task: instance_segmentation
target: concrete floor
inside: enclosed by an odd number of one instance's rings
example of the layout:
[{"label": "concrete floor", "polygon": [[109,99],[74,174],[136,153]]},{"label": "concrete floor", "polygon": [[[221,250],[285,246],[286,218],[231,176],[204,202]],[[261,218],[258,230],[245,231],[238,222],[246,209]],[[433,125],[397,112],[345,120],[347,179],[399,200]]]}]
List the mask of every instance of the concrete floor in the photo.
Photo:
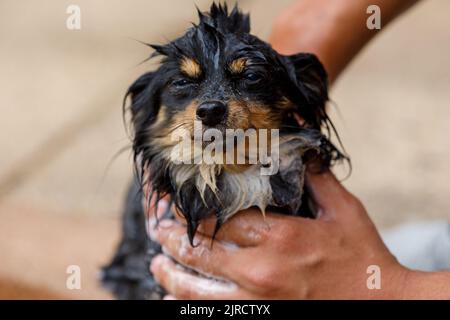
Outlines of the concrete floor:
[{"label": "concrete floor", "polygon": [[[107,261],[119,236],[119,215],[122,198],[132,171],[129,150],[114,158],[116,152],[129,145],[121,119],[121,101],[126,88],[136,77],[155,65],[151,62],[138,65],[151,52],[133,39],[160,43],[181,33],[196,17],[193,1],[176,0],[160,1],[78,0],[82,17],[82,29],[76,32],[65,29],[66,9],[72,1],[49,0],[40,2],[4,0],[0,4],[0,37],[2,41],[0,53],[0,85],[2,96],[0,125],[3,131],[0,137],[0,250],[2,257],[0,268],[0,298],[9,286],[32,288],[25,297],[36,296],[35,292],[50,292],[42,296],[77,298],[109,298],[108,294],[98,288],[95,278],[99,266]],[[353,160],[354,173],[344,183],[363,200],[376,224],[382,229],[411,220],[450,217],[450,185],[448,123],[450,116],[450,21],[447,16],[450,11],[450,2],[445,0],[428,0],[419,5],[390,26],[366,48],[340,79],[330,94],[338,106],[340,116],[333,110],[332,115],[347,149]],[[291,1],[248,0],[239,2],[245,11],[251,11],[253,32],[267,39],[274,16]],[[77,263],[82,269],[82,290],[66,290],[66,266]],[[207,8],[210,1],[196,0],[199,8]]]}]

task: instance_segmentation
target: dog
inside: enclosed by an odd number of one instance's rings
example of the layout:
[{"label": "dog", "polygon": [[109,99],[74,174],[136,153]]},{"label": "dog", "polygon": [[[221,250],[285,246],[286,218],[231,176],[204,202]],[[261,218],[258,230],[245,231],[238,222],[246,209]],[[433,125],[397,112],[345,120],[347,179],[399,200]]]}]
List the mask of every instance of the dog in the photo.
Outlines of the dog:
[{"label": "dog", "polygon": [[[130,86],[124,98],[132,100],[129,109],[133,134],[132,141],[136,174],[136,180],[129,191],[123,224],[124,237],[111,264],[103,269],[102,281],[121,299],[160,299],[165,291],[156,284],[148,268],[152,256],[161,252],[161,247],[146,236],[145,217],[146,207],[152,200],[157,203],[162,197],[167,197],[183,216],[187,223],[187,234],[192,245],[198,226],[203,220],[212,216],[216,218],[215,233],[236,212],[256,205],[264,215],[266,210],[315,218],[314,204],[303,184],[306,166],[320,170],[328,168],[338,160],[349,159],[328,139],[334,127],[326,112],[328,97],[327,73],[315,54],[303,53],[287,56],[279,54],[267,43],[250,34],[250,18],[235,6],[230,12],[225,5],[213,3],[208,13],[199,12],[199,23],[193,26],[182,36],[164,45],[148,45],[155,50],[151,57],[162,57],[159,69],[144,74]],[[213,154],[216,159],[229,161],[206,163],[189,154],[183,163],[172,157],[179,142],[172,137],[181,130],[189,144],[183,151],[205,151],[208,147],[204,140],[195,146],[196,134],[203,138],[212,129],[215,147]],[[263,132],[256,140],[256,146],[252,146],[247,135],[233,134],[231,141],[227,135],[232,130]],[[258,160],[250,163],[252,150],[261,155],[261,140],[267,140],[271,150]],[[142,203],[142,196],[135,196],[145,188],[151,191]],[[239,154],[245,160],[241,163],[235,163]],[[267,174],[261,174],[266,169],[273,169]],[[169,210],[165,217],[174,217]],[[237,150],[239,146],[244,146],[244,152]],[[217,142],[223,137],[226,144]],[[275,137],[268,133],[277,132]]]}]

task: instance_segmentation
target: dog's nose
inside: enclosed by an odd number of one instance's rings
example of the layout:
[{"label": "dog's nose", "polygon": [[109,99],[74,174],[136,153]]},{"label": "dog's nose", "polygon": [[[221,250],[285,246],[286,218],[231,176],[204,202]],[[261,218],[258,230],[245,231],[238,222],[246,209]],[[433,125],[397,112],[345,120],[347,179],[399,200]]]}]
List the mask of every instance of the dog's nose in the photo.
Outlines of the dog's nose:
[{"label": "dog's nose", "polygon": [[218,124],[223,121],[226,115],[227,109],[226,105],[219,101],[208,101],[210,102],[205,102],[199,105],[196,112],[197,116],[202,122],[204,124],[209,126],[213,126]]}]

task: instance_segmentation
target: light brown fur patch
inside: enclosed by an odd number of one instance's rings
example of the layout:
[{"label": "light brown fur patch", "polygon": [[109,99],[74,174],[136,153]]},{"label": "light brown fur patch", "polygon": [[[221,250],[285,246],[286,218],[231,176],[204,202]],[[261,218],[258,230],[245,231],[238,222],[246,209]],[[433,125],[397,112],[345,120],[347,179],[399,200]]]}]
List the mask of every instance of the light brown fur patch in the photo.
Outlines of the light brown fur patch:
[{"label": "light brown fur patch", "polygon": [[228,105],[229,110],[227,122],[227,128],[238,129],[246,129],[250,128],[259,129],[269,129],[280,128],[282,116],[282,111],[273,108],[269,106],[252,102],[249,103],[237,100],[231,100]]},{"label": "light brown fur patch", "polygon": [[181,71],[189,77],[193,78],[197,78],[201,76],[202,72],[201,68],[198,62],[191,58],[183,57],[180,63],[180,67]]},{"label": "light brown fur patch", "polygon": [[152,130],[154,130],[155,134],[153,137],[153,143],[158,144],[161,148],[165,148],[174,146],[178,142],[173,140],[172,134],[175,130],[180,129],[185,129],[192,133],[193,133],[193,129],[194,121],[196,118],[196,111],[198,104],[195,100],[194,102],[187,106],[185,110],[176,113],[171,120],[167,123],[167,108],[163,106],[160,110],[156,121],[152,126]]},{"label": "light brown fur patch", "polygon": [[239,74],[242,73],[246,66],[248,61],[246,58],[239,58],[231,62],[229,66],[231,73],[235,74]]},{"label": "light brown fur patch", "polygon": [[237,100],[231,100],[228,104],[228,109],[227,128],[234,129],[246,129],[251,127],[249,118],[250,114],[249,110],[245,102]]},{"label": "light brown fur patch", "polygon": [[194,120],[196,120],[196,112],[198,107],[198,103],[195,99],[195,101],[191,102],[185,109],[176,113],[173,117],[171,123],[169,127],[170,130],[174,130],[177,128],[183,128],[188,130],[193,133],[194,125]]},{"label": "light brown fur patch", "polygon": [[250,122],[252,127],[256,129],[275,129],[280,127],[281,123],[281,112],[272,108],[268,106],[256,103],[250,103],[248,107],[250,114]]},{"label": "light brown fur patch", "polygon": [[[275,109],[269,106],[252,102],[246,102],[238,100],[233,100],[228,103],[229,113],[227,121],[227,128],[234,129],[243,129],[244,131],[251,128],[256,130],[260,129],[279,129],[282,123],[282,111],[279,109]],[[224,166],[224,170],[232,172],[241,172],[246,170],[249,166],[246,164],[238,165],[240,164],[229,164]],[[245,156],[248,157],[249,145],[248,146],[249,140],[245,139]],[[270,147],[270,130],[267,130],[267,138],[268,144]],[[235,163],[237,163],[237,153],[235,153]],[[259,136],[256,135],[258,146],[259,144]]]}]

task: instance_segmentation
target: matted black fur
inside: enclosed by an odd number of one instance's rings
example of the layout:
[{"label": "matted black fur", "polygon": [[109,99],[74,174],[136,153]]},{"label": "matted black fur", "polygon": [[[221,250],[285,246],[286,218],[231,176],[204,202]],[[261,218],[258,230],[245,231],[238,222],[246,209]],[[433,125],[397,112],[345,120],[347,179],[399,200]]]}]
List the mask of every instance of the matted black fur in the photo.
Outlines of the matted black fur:
[{"label": "matted black fur", "polygon": [[[216,215],[218,229],[225,219],[225,209],[218,202],[212,190],[208,187],[202,196],[191,178],[179,188],[174,181],[174,173],[168,159],[163,157],[161,144],[156,142],[161,138],[161,131],[153,127],[163,105],[166,109],[166,125],[178,114],[185,111],[194,101],[200,104],[206,101],[218,101],[223,104],[252,102],[263,108],[269,108],[268,115],[280,121],[280,135],[293,133],[305,139],[305,151],[292,167],[271,177],[270,181],[273,191],[271,208],[286,214],[314,217],[307,192],[303,192],[303,177],[299,180],[306,162],[315,162],[321,169],[330,167],[336,160],[347,159],[328,139],[330,132],[335,130],[326,113],[325,105],[328,99],[328,87],[327,74],[319,60],[312,54],[304,53],[288,56],[280,55],[266,43],[250,34],[250,17],[240,12],[236,6],[229,13],[226,5],[212,5],[208,14],[199,12],[200,23],[193,26],[181,37],[165,45],[149,45],[156,51],[152,56],[162,56],[161,65],[157,70],[144,74],[131,85],[125,97],[131,97],[130,111],[133,134],[133,147],[137,176],[137,185],[142,186],[148,183],[156,199],[169,194],[171,200],[183,213],[188,223],[187,233],[192,244],[199,222],[211,215]],[[134,197],[129,194],[124,216],[123,239],[111,264],[103,269],[103,282],[111,288],[119,298],[160,298],[164,292],[153,280],[148,267],[151,257],[160,251],[159,245],[151,241],[146,235],[142,195]],[[193,59],[201,68],[201,75],[188,77],[180,71],[180,62],[184,59]],[[227,68],[231,62],[240,58],[251,62],[242,74],[231,74]],[[217,177],[219,191],[227,188],[219,173]],[[305,122],[300,125],[293,116],[294,112]],[[279,108],[283,101],[289,101],[290,108]],[[149,177],[144,179],[144,166],[148,169]],[[226,194],[222,193],[222,200],[226,200]],[[328,136],[321,133],[324,128]]]}]

